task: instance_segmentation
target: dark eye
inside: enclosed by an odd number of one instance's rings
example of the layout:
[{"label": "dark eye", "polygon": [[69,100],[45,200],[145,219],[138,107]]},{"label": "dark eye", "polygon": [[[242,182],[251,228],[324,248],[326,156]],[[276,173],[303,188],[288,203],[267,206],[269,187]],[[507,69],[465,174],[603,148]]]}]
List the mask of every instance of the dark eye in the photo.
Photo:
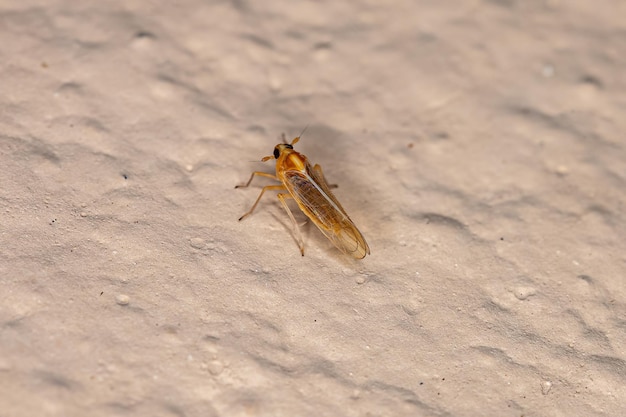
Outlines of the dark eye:
[{"label": "dark eye", "polygon": [[278,159],[280,155],[280,152],[278,148],[276,147],[274,150],[274,155],[275,159]]}]

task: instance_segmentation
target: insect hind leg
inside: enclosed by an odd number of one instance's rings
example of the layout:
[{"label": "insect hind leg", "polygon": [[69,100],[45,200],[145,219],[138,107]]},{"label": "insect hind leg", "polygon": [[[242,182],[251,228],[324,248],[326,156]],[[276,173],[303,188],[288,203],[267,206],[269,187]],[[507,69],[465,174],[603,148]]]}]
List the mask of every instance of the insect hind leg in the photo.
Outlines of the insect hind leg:
[{"label": "insect hind leg", "polygon": [[277,196],[285,209],[293,225],[294,231],[295,236],[302,256],[304,256],[304,245],[301,233],[298,225],[292,213],[285,200],[287,198],[294,198],[289,194],[279,193]]},{"label": "insect hind leg", "polygon": [[[265,191],[272,190],[285,190],[285,187],[282,185],[268,185],[270,186],[265,186],[261,191],[257,199],[249,211],[247,212],[239,218],[239,221],[243,220],[246,217],[252,214],[254,210],[258,204]],[[254,172],[253,175],[254,177]]]},{"label": "insect hind leg", "polygon": [[321,166],[318,164],[316,164],[313,168],[317,175],[327,184],[330,189],[334,189],[339,187],[338,186],[337,184],[329,184],[324,175]]}]

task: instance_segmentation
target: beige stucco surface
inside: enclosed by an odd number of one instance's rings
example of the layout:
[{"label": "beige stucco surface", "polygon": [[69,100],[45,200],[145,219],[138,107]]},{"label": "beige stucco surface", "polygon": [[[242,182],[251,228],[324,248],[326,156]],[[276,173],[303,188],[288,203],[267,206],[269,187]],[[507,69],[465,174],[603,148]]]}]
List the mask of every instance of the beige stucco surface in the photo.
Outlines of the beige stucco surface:
[{"label": "beige stucco surface", "polygon": [[[364,1],[360,2],[142,1],[73,2],[58,0],[1,1],[0,7],[0,417],[59,416],[626,416],[626,75],[626,7],[616,1]],[[308,126],[296,148],[321,165],[339,200],[368,240],[372,255],[356,262],[339,253],[313,225],[304,225],[305,257],[299,255],[287,216],[270,192],[250,218],[237,222],[269,179],[256,179],[251,188],[234,190],[255,170],[273,172],[272,164],[258,161],[271,153],[281,134],[295,137]]]}]

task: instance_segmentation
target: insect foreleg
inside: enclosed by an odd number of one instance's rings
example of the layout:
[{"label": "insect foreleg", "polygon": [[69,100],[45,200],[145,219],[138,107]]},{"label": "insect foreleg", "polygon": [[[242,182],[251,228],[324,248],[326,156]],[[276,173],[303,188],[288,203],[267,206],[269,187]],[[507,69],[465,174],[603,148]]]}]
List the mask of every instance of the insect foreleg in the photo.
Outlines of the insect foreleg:
[{"label": "insect foreleg", "polygon": [[248,187],[251,182],[255,176],[259,176],[266,177],[276,180],[278,180],[276,176],[272,174],[267,173],[258,171],[254,171],[251,175],[247,183],[245,184],[235,186],[235,188],[243,188]]},{"label": "insect foreleg", "polygon": [[285,209],[292,222],[296,239],[302,256],[304,256],[304,245],[302,237],[300,232],[299,227],[292,213],[285,200],[287,198],[294,198],[289,194],[279,193],[277,196]]},{"label": "insect foreleg", "polygon": [[[261,191],[257,199],[250,210],[240,217],[239,220],[240,221],[251,214],[254,210],[259,202],[265,191],[272,190],[285,190],[285,187],[282,185],[271,185],[269,186],[265,186]],[[253,173],[253,177],[256,173]]]}]

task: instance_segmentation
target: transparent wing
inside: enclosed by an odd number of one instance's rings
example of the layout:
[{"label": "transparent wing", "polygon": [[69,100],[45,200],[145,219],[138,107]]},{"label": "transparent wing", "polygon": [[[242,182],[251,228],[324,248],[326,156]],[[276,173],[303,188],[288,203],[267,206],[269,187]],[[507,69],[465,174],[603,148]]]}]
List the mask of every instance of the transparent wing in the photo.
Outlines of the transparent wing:
[{"label": "transparent wing", "polygon": [[360,232],[351,220],[336,198],[331,192],[326,182],[320,167],[317,165],[313,168],[307,163],[305,172],[297,170],[284,171],[285,185],[296,201],[301,209],[336,247],[343,252],[359,259],[370,253],[368,245]]}]

